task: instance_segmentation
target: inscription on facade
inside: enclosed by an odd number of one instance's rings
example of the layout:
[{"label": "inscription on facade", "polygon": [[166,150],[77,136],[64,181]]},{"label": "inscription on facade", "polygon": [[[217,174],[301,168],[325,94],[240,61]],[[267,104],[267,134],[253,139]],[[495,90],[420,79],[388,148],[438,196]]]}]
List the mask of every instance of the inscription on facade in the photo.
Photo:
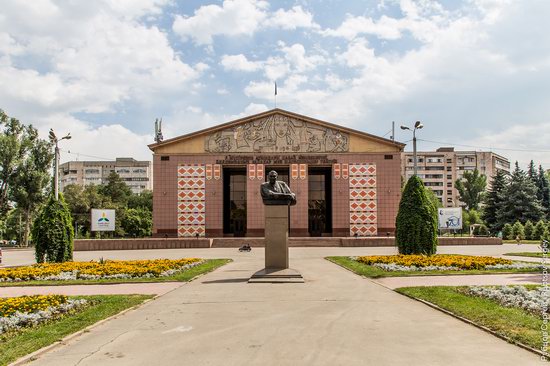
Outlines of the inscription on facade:
[{"label": "inscription on facade", "polygon": [[329,159],[327,155],[263,155],[259,156],[243,155],[227,155],[222,159],[216,160],[216,164],[234,164],[238,165],[247,164],[290,164],[294,163],[317,164],[332,164],[338,161],[335,159]]},{"label": "inscription on facade", "polygon": [[282,115],[276,114],[259,120],[249,122],[208,135],[205,139],[205,151],[215,153],[233,152],[270,153],[309,153],[324,152],[328,153],[339,152],[347,152],[349,148],[349,135],[338,130],[302,121]]}]

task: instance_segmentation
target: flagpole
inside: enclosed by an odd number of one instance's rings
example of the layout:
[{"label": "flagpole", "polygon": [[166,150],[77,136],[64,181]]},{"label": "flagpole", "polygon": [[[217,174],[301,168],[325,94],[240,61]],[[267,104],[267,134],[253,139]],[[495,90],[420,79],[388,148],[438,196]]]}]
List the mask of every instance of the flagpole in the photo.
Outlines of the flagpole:
[{"label": "flagpole", "polygon": [[277,108],[277,84],[275,80],[274,85],[274,98],[275,108]]}]

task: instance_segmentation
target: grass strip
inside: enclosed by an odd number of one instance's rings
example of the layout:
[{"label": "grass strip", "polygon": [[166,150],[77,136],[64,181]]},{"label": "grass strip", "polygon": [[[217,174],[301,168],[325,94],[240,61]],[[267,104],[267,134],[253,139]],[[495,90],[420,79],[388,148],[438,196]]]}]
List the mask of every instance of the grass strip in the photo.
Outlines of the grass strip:
[{"label": "grass strip", "polygon": [[226,264],[232,260],[230,259],[207,259],[204,263],[170,276],[161,277],[139,278],[117,279],[76,280],[36,280],[28,281],[6,282],[0,282],[0,287],[23,286],[55,286],[78,285],[105,284],[143,283],[174,282],[187,282],[195,277],[212,271]]},{"label": "grass strip", "polygon": [[[508,256],[513,256],[532,257],[541,258],[543,257],[543,253],[541,252],[519,252],[515,253],[506,253],[503,255]],[[550,256],[550,254],[547,255]]]},{"label": "grass strip", "polygon": [[59,319],[41,325],[34,328],[30,328],[24,329],[14,334],[7,334],[0,337],[0,365],[6,365],[26,355],[49,345],[69,335],[116,314],[126,309],[140,304],[144,301],[153,297],[152,295],[99,295],[95,296],[82,296],[77,298],[85,298],[94,304],[77,313],[66,315]]},{"label": "grass strip", "polygon": [[370,278],[395,277],[424,276],[455,275],[468,275],[491,274],[503,274],[526,273],[537,273],[541,270],[535,269],[499,269],[477,270],[462,270],[458,271],[454,270],[413,271],[386,271],[378,267],[370,265],[367,265],[343,256],[333,256],[324,258],[343,267],[359,275]]},{"label": "grass strip", "polygon": [[505,307],[493,300],[467,295],[461,292],[466,287],[457,287],[436,286],[432,287],[408,287],[395,289],[402,294],[429,302],[455,314],[487,328],[499,335],[507,338],[514,342],[523,344],[538,350],[542,347],[541,327],[543,322],[541,318],[526,311],[519,308]]}]

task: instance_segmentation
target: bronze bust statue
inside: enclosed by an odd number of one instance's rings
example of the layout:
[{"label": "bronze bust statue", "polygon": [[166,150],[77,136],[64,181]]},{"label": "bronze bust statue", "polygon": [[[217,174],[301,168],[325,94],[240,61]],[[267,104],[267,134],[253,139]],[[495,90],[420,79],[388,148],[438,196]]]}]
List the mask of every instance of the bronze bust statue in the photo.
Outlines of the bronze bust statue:
[{"label": "bronze bust statue", "polygon": [[264,205],[296,205],[296,197],[295,193],[292,193],[288,185],[283,181],[277,181],[278,173],[273,170],[268,173],[268,182],[261,184],[260,190]]}]

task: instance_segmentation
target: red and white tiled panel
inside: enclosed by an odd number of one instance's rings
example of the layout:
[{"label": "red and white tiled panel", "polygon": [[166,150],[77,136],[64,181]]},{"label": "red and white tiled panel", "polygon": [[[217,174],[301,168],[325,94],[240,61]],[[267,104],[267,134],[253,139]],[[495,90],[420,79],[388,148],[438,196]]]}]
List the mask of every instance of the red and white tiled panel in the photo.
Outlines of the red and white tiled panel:
[{"label": "red and white tiled panel", "polygon": [[342,163],[341,166],[341,173],[342,179],[348,179],[349,173],[349,165],[346,163]]},{"label": "red and white tiled panel", "polygon": [[377,213],[375,212],[354,212],[350,213],[350,223],[353,224],[373,224],[377,223]]},{"label": "red and white tiled panel", "polygon": [[207,180],[211,180],[213,176],[213,168],[212,164],[206,164],[205,169],[206,174],[206,178]]},{"label": "red and white tiled panel", "polygon": [[306,179],[307,175],[307,164],[299,164],[300,178],[301,180]]},{"label": "red and white tiled panel", "polygon": [[178,236],[181,237],[194,237],[198,235],[199,236],[204,236],[205,234],[205,226],[203,225],[181,225],[179,226],[178,227]]},{"label": "red and white tiled panel", "polygon": [[291,164],[291,178],[295,180],[298,179],[299,175],[299,164]]},{"label": "red and white tiled panel", "polygon": [[257,164],[256,167],[256,171],[257,179],[263,181],[264,179],[264,175],[265,169],[264,164]]},{"label": "red and white tiled panel", "polygon": [[350,212],[354,211],[365,212],[376,212],[377,210],[377,201],[375,200],[350,200]]},{"label": "red and white tiled panel", "polygon": [[[205,235],[205,223],[206,219],[205,208],[206,191],[205,188],[208,173],[212,178],[212,164],[206,165],[180,165],[178,168],[178,237],[192,237]],[[214,165],[214,177],[216,180],[216,165]],[[218,174],[220,169],[218,167]]]},{"label": "red and white tiled panel", "polygon": [[[376,178],[376,165],[363,163],[361,164],[349,164],[349,187],[350,209],[350,235],[355,236],[371,236],[377,234],[377,201]],[[343,166],[342,168],[342,177],[343,175]]]},{"label": "red and white tiled panel", "polygon": [[178,212],[185,213],[204,213],[205,211],[205,202],[201,201],[197,201],[195,202],[179,202],[178,205]]},{"label": "red and white tiled panel", "polygon": [[350,232],[351,236],[355,236],[356,233],[358,237],[364,236],[375,236],[377,233],[377,225],[375,224],[350,224]]},{"label": "red and white tiled panel", "polygon": [[214,178],[215,180],[219,180],[221,177],[221,164],[214,164],[213,170],[214,172]]},{"label": "red and white tiled panel", "polygon": [[248,176],[250,180],[252,180],[256,179],[256,165],[254,164],[248,164]]},{"label": "red and white tiled panel", "polygon": [[340,163],[336,163],[334,164],[333,165],[333,170],[334,178],[336,179],[340,179],[341,173],[341,165]]},{"label": "red and white tiled panel", "polygon": [[204,165],[180,165],[178,168],[178,177],[200,177],[204,179],[205,173],[205,169]]}]

